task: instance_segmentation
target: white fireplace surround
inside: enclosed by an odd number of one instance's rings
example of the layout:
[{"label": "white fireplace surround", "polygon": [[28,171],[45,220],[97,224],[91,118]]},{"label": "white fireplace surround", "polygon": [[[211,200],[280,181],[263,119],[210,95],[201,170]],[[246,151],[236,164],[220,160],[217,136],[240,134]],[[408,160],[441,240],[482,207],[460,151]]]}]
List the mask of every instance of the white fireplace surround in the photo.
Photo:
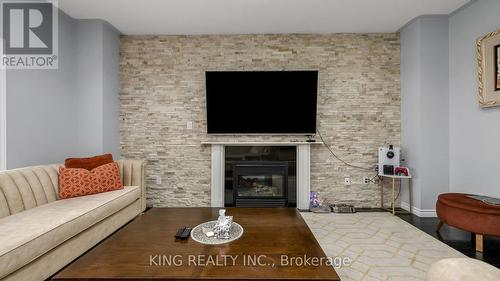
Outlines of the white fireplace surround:
[{"label": "white fireplace surround", "polygon": [[202,145],[211,145],[211,207],[224,207],[224,201],[225,161],[225,146],[292,146],[296,147],[297,153],[296,152],[297,157],[296,161],[297,165],[297,208],[301,210],[309,210],[310,182],[310,145],[323,144],[319,142],[203,142]]}]

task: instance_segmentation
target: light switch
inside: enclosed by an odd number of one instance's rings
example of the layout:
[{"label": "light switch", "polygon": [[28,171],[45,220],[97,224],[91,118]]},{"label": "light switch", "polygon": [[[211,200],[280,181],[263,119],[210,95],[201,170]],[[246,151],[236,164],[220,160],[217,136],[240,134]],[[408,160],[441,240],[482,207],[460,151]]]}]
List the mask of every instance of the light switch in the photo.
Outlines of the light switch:
[{"label": "light switch", "polygon": [[192,121],[188,121],[187,124],[187,128],[188,130],[192,130],[193,128],[193,122]]}]

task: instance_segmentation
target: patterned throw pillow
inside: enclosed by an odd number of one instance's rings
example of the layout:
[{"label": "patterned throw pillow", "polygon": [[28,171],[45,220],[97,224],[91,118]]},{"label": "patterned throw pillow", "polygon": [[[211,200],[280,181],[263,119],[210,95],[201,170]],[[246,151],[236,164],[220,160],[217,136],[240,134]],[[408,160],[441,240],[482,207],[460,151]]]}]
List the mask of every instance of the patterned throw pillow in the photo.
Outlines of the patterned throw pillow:
[{"label": "patterned throw pillow", "polygon": [[95,187],[94,178],[91,172],[85,169],[75,168],[69,168],[59,167],[59,198],[62,199],[88,195],[96,193]]},{"label": "patterned throw pillow", "polygon": [[105,192],[114,190],[123,189],[123,185],[121,181],[120,175],[119,168],[116,162],[106,164],[93,169],[91,172],[94,176],[94,182],[96,185],[96,189],[100,192]]},{"label": "patterned throw pillow", "polygon": [[120,178],[119,168],[116,162],[111,163],[100,166],[89,171],[85,169],[77,168],[71,168],[59,167],[59,198],[63,199],[94,194],[121,189],[123,189],[123,185]]}]

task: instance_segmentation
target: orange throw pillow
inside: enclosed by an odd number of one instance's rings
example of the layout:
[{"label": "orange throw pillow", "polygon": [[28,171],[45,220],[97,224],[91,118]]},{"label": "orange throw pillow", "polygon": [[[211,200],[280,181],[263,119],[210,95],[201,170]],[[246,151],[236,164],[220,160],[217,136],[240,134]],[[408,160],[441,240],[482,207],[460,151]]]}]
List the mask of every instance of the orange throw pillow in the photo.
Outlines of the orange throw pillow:
[{"label": "orange throw pillow", "polygon": [[68,168],[82,168],[90,171],[93,169],[106,164],[114,162],[113,161],[113,159],[112,154],[102,154],[104,155],[93,156],[95,157],[81,158],[67,158],[65,161],[65,167]]},{"label": "orange throw pillow", "polygon": [[98,192],[104,192],[116,190],[123,189],[123,185],[120,176],[119,168],[117,162],[107,164],[97,167],[90,172],[95,175],[94,181],[97,186]]},{"label": "orange throw pillow", "polygon": [[95,183],[91,172],[85,169],[75,168],[69,168],[59,167],[59,198],[62,199],[88,195],[96,193]]},{"label": "orange throw pillow", "polygon": [[98,167],[90,171],[80,168],[71,168],[59,167],[59,198],[64,199],[116,190],[123,189],[123,185],[120,178],[119,169],[117,163],[113,162]]}]

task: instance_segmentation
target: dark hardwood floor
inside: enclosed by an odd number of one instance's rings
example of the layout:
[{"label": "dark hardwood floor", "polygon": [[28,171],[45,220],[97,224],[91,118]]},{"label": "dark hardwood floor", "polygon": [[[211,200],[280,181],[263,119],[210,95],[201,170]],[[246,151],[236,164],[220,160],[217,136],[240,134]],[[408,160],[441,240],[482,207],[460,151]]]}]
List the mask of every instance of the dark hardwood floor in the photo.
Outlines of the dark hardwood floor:
[{"label": "dark hardwood floor", "polygon": [[435,231],[439,221],[437,218],[421,218],[414,215],[410,215],[409,213],[397,214],[402,219],[413,225],[423,231],[438,239],[469,257],[479,259],[499,268],[500,268],[500,237],[484,236],[484,253],[475,252],[475,242],[472,234],[463,230],[445,225],[444,225],[439,234]]}]

